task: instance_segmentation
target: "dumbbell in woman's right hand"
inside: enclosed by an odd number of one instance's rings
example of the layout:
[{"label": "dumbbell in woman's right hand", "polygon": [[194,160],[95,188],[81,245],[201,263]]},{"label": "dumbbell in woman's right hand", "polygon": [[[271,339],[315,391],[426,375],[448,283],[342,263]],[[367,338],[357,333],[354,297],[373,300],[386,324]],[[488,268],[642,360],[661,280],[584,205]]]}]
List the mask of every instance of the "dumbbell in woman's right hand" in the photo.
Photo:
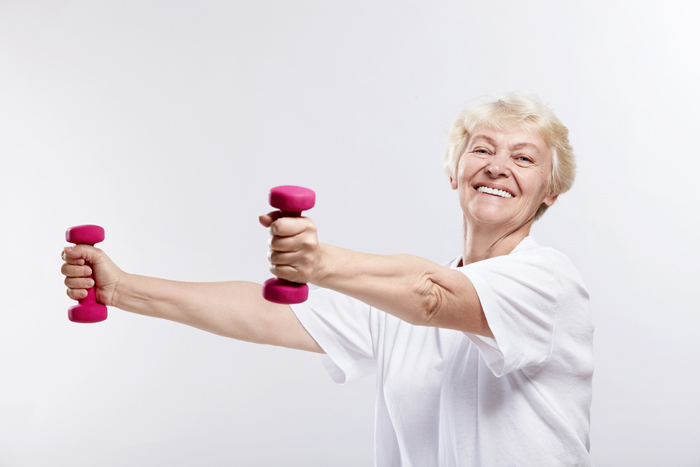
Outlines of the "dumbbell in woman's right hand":
[{"label": "dumbbell in woman's right hand", "polygon": [[[279,217],[300,217],[302,212],[312,208],[315,204],[316,197],[314,192],[307,188],[296,186],[285,185],[276,187],[270,190],[269,198],[269,202],[272,207],[279,209]],[[309,290],[307,284],[301,284],[274,277],[265,281],[262,290],[263,297],[267,300],[275,303],[284,304],[295,304],[305,302],[308,296]]]}]

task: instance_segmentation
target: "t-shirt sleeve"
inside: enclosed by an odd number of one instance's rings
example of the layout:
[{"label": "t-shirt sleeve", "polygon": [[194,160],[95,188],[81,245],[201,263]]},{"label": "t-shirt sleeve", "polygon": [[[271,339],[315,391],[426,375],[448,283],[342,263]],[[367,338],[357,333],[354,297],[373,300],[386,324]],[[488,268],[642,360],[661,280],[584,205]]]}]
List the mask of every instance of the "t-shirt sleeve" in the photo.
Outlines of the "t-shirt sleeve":
[{"label": "t-shirt sleeve", "polygon": [[542,254],[523,252],[523,253],[501,256],[478,262],[457,269],[463,272],[472,282],[476,290],[494,338],[489,338],[469,333],[465,333],[480,351],[487,365],[495,376],[500,377],[513,371],[546,363],[550,357],[553,349],[554,331],[557,315],[557,303],[561,288],[555,270],[549,258]]},{"label": "t-shirt sleeve", "polygon": [[343,384],[370,374],[377,369],[371,330],[371,307],[361,301],[328,289],[312,289],[306,302],[291,306],[298,319],[324,351],[326,355],[320,355],[321,362],[335,383]]}]

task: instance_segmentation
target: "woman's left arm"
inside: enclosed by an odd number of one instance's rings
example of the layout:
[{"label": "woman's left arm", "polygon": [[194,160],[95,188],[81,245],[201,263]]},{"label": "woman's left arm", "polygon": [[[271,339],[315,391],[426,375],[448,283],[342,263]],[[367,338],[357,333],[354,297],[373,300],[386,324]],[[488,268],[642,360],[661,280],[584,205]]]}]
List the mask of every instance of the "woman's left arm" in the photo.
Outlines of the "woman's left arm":
[{"label": "woman's left arm", "polygon": [[260,217],[261,224],[270,228],[270,271],[279,278],[302,283],[310,283],[348,295],[395,316],[411,324],[453,329],[489,337],[493,337],[476,291],[470,280],[460,272],[412,255],[377,255],[361,253],[318,242],[315,224],[308,218],[277,218],[276,212]]}]

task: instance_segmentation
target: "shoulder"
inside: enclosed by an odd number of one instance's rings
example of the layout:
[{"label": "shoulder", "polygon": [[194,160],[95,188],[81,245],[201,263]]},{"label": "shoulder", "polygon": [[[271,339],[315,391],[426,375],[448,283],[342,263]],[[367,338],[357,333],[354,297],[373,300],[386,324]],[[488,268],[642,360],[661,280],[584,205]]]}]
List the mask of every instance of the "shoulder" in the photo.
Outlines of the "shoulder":
[{"label": "shoulder", "polygon": [[477,268],[494,268],[494,269],[522,264],[523,265],[537,266],[542,269],[560,273],[567,271],[578,274],[576,267],[568,256],[564,253],[552,247],[539,244],[533,237],[528,236],[509,254],[474,263],[467,266],[473,266]]},{"label": "shoulder", "polygon": [[552,247],[540,245],[531,237],[527,237],[524,241],[523,250],[512,255],[514,261],[535,262],[537,257],[542,262],[546,262],[547,266],[547,271],[552,274],[560,286],[564,294],[576,292],[588,299],[588,293],[582,276],[570,258],[564,253]]},{"label": "shoulder", "polygon": [[588,301],[588,294],[584,281],[576,267],[567,255],[552,247],[540,245],[531,237],[526,237],[510,254],[496,257],[470,264],[460,268],[469,277],[478,276],[478,280],[482,280],[496,287],[507,289],[517,284],[522,287],[548,295],[556,301],[565,296],[575,295]]}]

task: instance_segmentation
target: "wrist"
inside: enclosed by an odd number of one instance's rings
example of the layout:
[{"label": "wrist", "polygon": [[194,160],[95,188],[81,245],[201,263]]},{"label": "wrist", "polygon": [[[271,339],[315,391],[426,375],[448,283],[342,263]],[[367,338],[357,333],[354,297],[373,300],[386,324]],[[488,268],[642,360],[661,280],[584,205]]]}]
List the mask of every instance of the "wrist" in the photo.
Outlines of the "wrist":
[{"label": "wrist", "polygon": [[122,271],[120,271],[112,295],[110,302],[110,305],[114,307],[126,310],[125,306],[128,301],[128,297],[132,288],[133,279],[133,275]]},{"label": "wrist", "polygon": [[312,283],[321,287],[328,288],[328,284],[332,279],[334,272],[334,266],[336,262],[333,258],[334,258],[337,248],[331,245],[320,243],[319,246],[320,252],[317,276],[312,282]]}]

